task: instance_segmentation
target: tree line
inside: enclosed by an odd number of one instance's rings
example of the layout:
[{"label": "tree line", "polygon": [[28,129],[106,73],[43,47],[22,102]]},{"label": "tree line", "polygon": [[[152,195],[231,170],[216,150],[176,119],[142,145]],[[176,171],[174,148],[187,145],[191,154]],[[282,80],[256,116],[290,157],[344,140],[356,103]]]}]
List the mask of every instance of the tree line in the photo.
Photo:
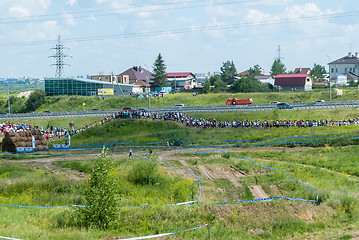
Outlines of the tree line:
[{"label": "tree line", "polygon": [[[250,68],[247,73],[242,76],[238,76],[237,70],[233,61],[225,61],[220,69],[220,74],[212,76],[205,81],[203,85],[203,93],[207,93],[212,92],[216,93],[223,92],[265,92],[274,91],[277,89],[271,84],[263,84],[254,76],[262,75],[262,68],[257,64]],[[168,86],[166,71],[166,66],[161,54],[158,54],[153,66],[153,80],[152,87],[164,87]],[[281,74],[287,74],[294,73],[291,71],[287,71],[285,66],[280,59],[275,59],[272,65],[270,73],[272,77]],[[315,82],[323,81],[326,73],[325,67],[315,63],[311,70],[311,74]]]}]

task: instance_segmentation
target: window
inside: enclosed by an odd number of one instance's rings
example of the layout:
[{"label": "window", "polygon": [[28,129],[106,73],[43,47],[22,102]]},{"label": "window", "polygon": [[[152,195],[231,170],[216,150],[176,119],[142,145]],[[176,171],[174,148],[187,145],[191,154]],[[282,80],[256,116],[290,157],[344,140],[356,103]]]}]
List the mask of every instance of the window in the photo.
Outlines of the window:
[{"label": "window", "polygon": [[338,68],[336,68],[336,74],[338,72]]},{"label": "window", "polygon": [[345,72],[347,72],[347,68],[345,68]]},{"label": "window", "polygon": [[334,73],[334,68],[331,68],[331,72]]},{"label": "window", "polygon": [[352,68],[350,68],[350,72],[352,72]]}]

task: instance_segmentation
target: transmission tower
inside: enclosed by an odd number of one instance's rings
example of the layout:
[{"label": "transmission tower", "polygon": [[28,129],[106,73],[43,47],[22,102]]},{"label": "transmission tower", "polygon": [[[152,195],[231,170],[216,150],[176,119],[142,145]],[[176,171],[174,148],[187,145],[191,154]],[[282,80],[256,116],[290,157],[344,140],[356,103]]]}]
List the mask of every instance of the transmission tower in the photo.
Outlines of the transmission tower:
[{"label": "transmission tower", "polygon": [[48,57],[54,58],[56,59],[56,63],[55,64],[51,64],[51,66],[56,66],[56,72],[55,77],[60,78],[62,77],[63,69],[63,68],[65,65],[70,66],[69,64],[64,63],[64,58],[68,57],[72,57],[71,56],[64,54],[64,49],[68,49],[69,51],[69,48],[63,46],[63,45],[61,42],[61,38],[62,37],[58,36],[58,41],[55,48],[50,48],[56,50],[56,54]]}]

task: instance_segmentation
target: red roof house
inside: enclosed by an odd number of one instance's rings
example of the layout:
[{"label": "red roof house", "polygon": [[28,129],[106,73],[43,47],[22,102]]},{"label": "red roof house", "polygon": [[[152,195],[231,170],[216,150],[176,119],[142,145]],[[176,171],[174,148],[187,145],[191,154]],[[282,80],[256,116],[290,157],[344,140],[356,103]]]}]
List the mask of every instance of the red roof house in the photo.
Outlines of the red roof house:
[{"label": "red roof house", "polygon": [[283,90],[292,91],[308,91],[312,90],[312,77],[308,74],[280,74],[275,77],[274,85],[279,87]]}]

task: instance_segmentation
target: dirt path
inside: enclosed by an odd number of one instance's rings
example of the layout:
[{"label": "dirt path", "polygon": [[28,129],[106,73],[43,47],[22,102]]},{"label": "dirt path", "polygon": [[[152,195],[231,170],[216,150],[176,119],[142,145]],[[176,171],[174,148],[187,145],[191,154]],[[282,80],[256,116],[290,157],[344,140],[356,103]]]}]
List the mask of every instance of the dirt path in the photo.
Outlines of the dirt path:
[{"label": "dirt path", "polygon": [[254,199],[258,199],[267,198],[270,196],[267,194],[266,193],[260,185],[255,185],[257,186],[250,186],[249,188],[251,191],[254,198]]}]

